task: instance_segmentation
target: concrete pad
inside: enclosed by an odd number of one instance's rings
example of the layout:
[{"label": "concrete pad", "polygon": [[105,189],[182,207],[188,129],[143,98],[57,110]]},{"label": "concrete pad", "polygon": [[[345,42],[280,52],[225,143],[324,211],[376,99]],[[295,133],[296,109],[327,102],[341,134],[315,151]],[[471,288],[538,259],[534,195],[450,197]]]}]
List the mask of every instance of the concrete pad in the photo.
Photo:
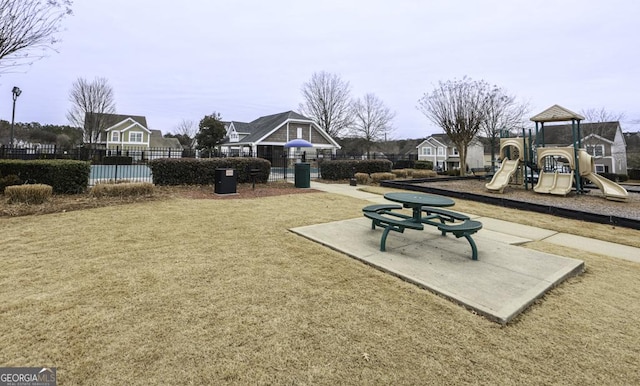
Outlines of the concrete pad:
[{"label": "concrete pad", "polygon": [[295,228],[290,231],[339,251],[377,268],[446,297],[499,323],[506,324],[546,292],[568,277],[581,273],[585,269],[582,261],[535,251],[511,245],[483,229],[474,236],[478,249],[478,261],[471,260],[471,247],[465,239],[457,239],[451,235],[443,237],[437,229],[427,226],[424,231],[407,230],[403,233],[391,232],[387,239],[386,252],[379,251],[382,229],[371,230],[371,221],[363,217],[354,219]]},{"label": "concrete pad", "polygon": [[556,234],[557,232],[550,230],[524,225],[510,222],[487,217],[480,217],[475,219],[483,223],[483,229],[486,229],[509,235],[511,235],[527,239],[539,241]]},{"label": "concrete pad", "polygon": [[559,233],[546,239],[543,241],[559,245],[569,247],[584,251],[618,258],[640,263],[640,248],[633,247],[579,236],[562,233]]},{"label": "concrete pad", "polygon": [[[484,238],[493,241],[513,245],[521,245],[525,243],[533,241],[532,239],[510,235],[491,230],[485,228],[483,222],[483,229],[478,234],[474,235],[474,239],[479,238]],[[481,222],[481,220],[475,219]]]}]

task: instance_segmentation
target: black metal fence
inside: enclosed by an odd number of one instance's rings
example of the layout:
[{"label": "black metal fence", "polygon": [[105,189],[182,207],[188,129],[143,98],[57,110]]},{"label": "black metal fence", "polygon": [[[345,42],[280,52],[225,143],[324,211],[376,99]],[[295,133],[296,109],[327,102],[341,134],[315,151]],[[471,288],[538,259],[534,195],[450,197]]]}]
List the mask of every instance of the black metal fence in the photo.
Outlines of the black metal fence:
[{"label": "black metal fence", "polygon": [[[321,178],[321,161],[325,159],[367,159],[365,155],[343,153],[333,154],[329,151],[308,152],[303,150],[288,152],[259,152],[255,154],[250,152],[220,153],[215,152],[210,155],[206,152],[187,149],[133,147],[108,149],[87,147],[69,148],[61,148],[54,145],[40,145],[27,147],[14,147],[0,146],[0,159],[18,159],[25,160],[48,159],[67,159],[91,161],[91,169],[89,186],[104,181],[152,182],[152,175],[147,163],[151,160],[162,158],[196,158],[221,157],[257,157],[266,159],[271,162],[271,172],[268,181],[289,180],[294,180],[295,164],[301,162],[306,162],[310,164],[311,178]],[[389,159],[397,168],[412,167],[417,155],[382,155],[378,154],[371,154],[371,159]],[[119,158],[126,158],[126,162],[113,161]]]}]

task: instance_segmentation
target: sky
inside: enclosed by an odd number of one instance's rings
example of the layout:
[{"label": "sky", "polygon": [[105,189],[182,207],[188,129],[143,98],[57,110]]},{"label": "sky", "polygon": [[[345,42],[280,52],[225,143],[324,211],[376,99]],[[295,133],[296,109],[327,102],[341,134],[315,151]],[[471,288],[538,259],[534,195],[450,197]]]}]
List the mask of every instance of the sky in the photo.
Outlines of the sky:
[{"label": "sky", "polygon": [[557,103],[577,113],[592,108],[623,114],[622,131],[640,131],[640,3],[636,0],[476,0],[394,0],[327,0],[310,2],[287,0],[209,0],[74,0],[72,16],[64,19],[58,49],[32,64],[0,73],[0,119],[11,121],[12,87],[17,85],[23,91],[16,103],[16,122],[38,122],[42,124],[69,124],[65,116],[70,107],[69,92],[75,79],[105,77],[114,90],[117,113],[146,116],[149,128],[171,133],[184,119],[197,122],[206,115],[218,111],[224,120],[249,122],[259,117],[297,109],[302,100],[301,88],[315,72],[325,71],[337,75],[351,85],[351,96],[357,98],[373,92],[394,114],[392,139],[421,138],[441,131],[417,109],[419,98],[435,89],[439,82],[467,77],[497,85],[530,106],[530,117]]}]

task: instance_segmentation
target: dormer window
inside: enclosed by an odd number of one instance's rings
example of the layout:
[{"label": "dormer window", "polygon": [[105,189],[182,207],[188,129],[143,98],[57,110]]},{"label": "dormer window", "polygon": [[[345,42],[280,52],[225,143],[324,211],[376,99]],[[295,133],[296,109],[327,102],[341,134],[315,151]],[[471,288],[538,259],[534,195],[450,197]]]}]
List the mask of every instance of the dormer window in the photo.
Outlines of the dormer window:
[{"label": "dormer window", "polygon": [[234,129],[229,132],[229,142],[239,142],[239,136],[236,130]]}]

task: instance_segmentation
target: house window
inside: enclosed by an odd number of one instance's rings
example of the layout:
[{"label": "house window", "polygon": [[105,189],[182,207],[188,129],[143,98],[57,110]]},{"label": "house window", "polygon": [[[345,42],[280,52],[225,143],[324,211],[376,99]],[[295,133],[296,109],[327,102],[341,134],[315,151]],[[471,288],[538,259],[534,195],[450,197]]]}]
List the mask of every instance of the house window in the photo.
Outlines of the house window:
[{"label": "house window", "polygon": [[298,139],[302,138],[302,130],[304,130],[300,127],[298,127],[297,130],[297,138],[300,138]]},{"label": "house window", "polygon": [[431,148],[429,147],[423,147],[422,150],[422,155],[429,156],[431,155]]},{"label": "house window", "polygon": [[143,137],[142,132],[130,132],[129,135],[129,142],[143,142]]},{"label": "house window", "polygon": [[604,155],[604,145],[600,144],[596,145],[587,145],[587,153],[593,156],[600,157]]},{"label": "house window", "polygon": [[114,142],[119,142],[120,140],[120,132],[116,131],[113,131],[111,134],[111,141]]},{"label": "house window", "polygon": [[437,155],[440,156],[444,155],[444,151],[443,147],[438,147],[437,150]]},{"label": "house window", "polygon": [[604,165],[601,165],[597,164],[596,163],[595,168],[596,173],[603,173],[605,172],[605,168]]},{"label": "house window", "polygon": [[453,148],[453,154],[454,156],[458,156],[459,154],[457,148]]}]

